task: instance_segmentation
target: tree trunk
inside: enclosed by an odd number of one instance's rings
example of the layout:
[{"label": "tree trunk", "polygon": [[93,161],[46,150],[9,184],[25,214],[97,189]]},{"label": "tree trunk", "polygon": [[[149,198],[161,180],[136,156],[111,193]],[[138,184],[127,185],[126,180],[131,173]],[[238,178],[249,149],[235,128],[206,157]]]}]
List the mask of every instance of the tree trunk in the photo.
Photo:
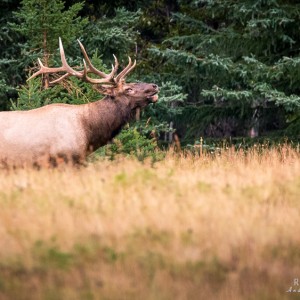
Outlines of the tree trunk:
[{"label": "tree trunk", "polygon": [[171,121],[170,124],[169,130],[170,128],[169,135],[169,143],[171,144],[173,140],[173,121]]},{"label": "tree trunk", "polygon": [[174,141],[174,143],[176,151],[180,152],[181,150],[181,145],[179,137],[177,133],[174,133],[173,137]]},{"label": "tree trunk", "polygon": [[259,113],[258,108],[256,108],[253,114],[251,122],[251,127],[249,131],[249,136],[252,138],[257,137],[259,134]]},{"label": "tree trunk", "polygon": [[[43,60],[44,66],[48,67],[49,65],[49,54],[47,48],[47,31],[44,31],[43,44],[43,53],[44,51],[43,57],[44,55]],[[43,77],[43,83],[44,89],[48,89],[49,87],[49,74],[44,74]]]}]

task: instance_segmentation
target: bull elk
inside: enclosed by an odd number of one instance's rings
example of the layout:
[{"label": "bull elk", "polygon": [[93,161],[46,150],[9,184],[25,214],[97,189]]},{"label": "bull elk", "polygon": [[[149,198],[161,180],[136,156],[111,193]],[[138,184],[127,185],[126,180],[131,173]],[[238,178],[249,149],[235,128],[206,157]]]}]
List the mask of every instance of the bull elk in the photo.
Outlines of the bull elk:
[{"label": "bull elk", "polygon": [[[29,78],[29,80],[39,75],[46,74],[59,74],[59,78],[54,80],[50,84],[58,83],[70,76],[74,76],[97,87],[105,97],[98,101],[80,105],[60,104],[51,104],[40,108],[24,111],[0,112],[0,165],[17,167],[32,166],[56,166],[59,162],[70,163],[81,163],[92,152],[111,141],[120,131],[122,127],[134,116],[137,109],[145,107],[150,103],[155,103],[158,99],[158,85],[150,83],[125,83],[125,77],[136,67],[136,61],[132,62],[130,58],[128,64],[121,72],[117,73],[119,63],[115,56],[111,72],[107,74],[95,68],[89,58],[83,45],[78,40],[84,59],[84,69],[79,72],[68,65],[61,40],[59,38],[59,44],[62,66],[53,68],[46,67],[38,60],[40,69]],[[89,77],[90,73],[97,75],[97,78]]]}]

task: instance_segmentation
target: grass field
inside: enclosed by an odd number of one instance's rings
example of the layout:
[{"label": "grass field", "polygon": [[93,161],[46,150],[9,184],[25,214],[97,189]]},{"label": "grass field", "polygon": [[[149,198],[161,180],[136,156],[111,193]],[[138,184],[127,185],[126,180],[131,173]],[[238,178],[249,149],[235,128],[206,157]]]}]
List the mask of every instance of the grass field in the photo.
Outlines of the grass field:
[{"label": "grass field", "polygon": [[287,293],[290,288],[300,289],[293,280],[300,278],[300,153],[283,145],[280,149],[266,150],[259,154],[254,148],[246,154],[229,149],[215,157],[186,155],[169,152],[164,160],[152,166],[150,162],[140,163],[132,159],[120,157],[113,161],[100,160],[81,169],[0,171],[0,299],[27,300],[43,299],[52,300],[85,299],[237,299],[299,299],[300,292]]}]

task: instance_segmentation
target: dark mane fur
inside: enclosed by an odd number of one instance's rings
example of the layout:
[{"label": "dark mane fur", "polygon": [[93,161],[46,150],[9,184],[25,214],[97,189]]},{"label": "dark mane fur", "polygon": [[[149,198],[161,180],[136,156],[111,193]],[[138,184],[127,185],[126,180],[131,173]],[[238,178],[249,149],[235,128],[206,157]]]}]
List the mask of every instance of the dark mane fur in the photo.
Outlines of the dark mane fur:
[{"label": "dark mane fur", "polygon": [[87,109],[84,114],[83,119],[83,123],[87,137],[88,144],[87,147],[88,152],[91,152],[100,147],[106,144],[114,138],[121,130],[123,126],[127,123],[134,117],[135,113],[135,109],[130,107],[129,100],[125,97],[118,97],[117,99],[109,96],[107,96],[101,100],[87,105]]}]

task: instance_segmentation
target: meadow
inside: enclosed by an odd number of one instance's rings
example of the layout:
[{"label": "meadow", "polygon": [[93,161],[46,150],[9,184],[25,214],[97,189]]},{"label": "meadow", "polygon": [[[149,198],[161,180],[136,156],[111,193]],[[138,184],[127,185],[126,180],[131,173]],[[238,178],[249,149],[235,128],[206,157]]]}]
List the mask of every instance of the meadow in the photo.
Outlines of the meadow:
[{"label": "meadow", "polygon": [[101,159],[79,169],[23,170],[0,170],[0,300],[119,299],[143,299],[147,300],[192,299],[299,299],[300,291],[295,279],[300,278],[300,151],[283,144],[281,147],[261,151],[253,148],[246,153],[229,149],[215,155],[194,155],[169,151],[164,159],[153,164],[149,161],[139,162],[132,158],[120,156],[113,161]]}]

